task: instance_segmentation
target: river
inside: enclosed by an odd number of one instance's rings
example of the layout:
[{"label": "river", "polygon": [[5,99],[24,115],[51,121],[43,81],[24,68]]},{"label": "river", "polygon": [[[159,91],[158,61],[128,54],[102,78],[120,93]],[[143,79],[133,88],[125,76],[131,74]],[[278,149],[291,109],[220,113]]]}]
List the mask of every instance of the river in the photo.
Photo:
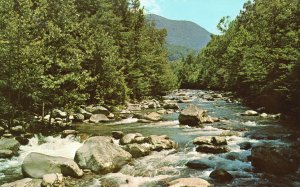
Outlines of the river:
[{"label": "river", "polygon": [[[96,135],[111,135],[111,131],[116,130],[120,130],[126,133],[137,132],[141,133],[145,136],[154,134],[159,135],[166,135],[178,143],[179,147],[175,150],[167,150],[159,152],[153,152],[148,156],[136,159],[131,163],[123,167],[119,172],[102,176],[95,175],[92,180],[87,181],[77,186],[101,186],[100,178],[107,177],[114,177],[120,180],[126,180],[129,187],[146,186],[164,186],[166,180],[170,178],[189,177],[200,177],[218,186],[265,186],[269,185],[274,186],[300,186],[300,170],[291,175],[275,177],[256,172],[247,159],[251,154],[251,150],[241,150],[238,144],[244,142],[249,142],[255,146],[262,143],[279,144],[287,144],[290,137],[294,136],[299,137],[299,130],[290,126],[280,124],[278,119],[269,117],[265,118],[258,116],[241,116],[240,114],[249,109],[241,104],[236,102],[227,102],[222,98],[209,101],[200,98],[199,95],[206,93],[206,91],[196,90],[188,90],[184,92],[190,98],[192,103],[201,107],[207,110],[209,115],[222,119],[221,122],[206,124],[204,128],[193,128],[186,126],[179,126],[178,113],[164,115],[164,121],[151,124],[137,123],[137,119],[131,118],[114,123],[104,124],[76,124],[76,128],[81,134]],[[80,138],[68,137],[63,139],[59,136],[53,136],[45,137],[37,135],[31,139],[29,144],[20,148],[20,156],[14,158],[10,160],[4,159],[0,160],[0,184],[13,181],[22,178],[20,168],[22,161],[29,152],[38,152],[56,156],[61,156],[73,158],[77,149],[82,145]],[[202,136],[216,136],[223,135],[230,132],[235,132],[231,136],[227,136],[228,146],[231,152],[220,154],[205,154],[197,152],[192,142],[195,137]],[[226,184],[218,184],[211,180],[209,174],[217,167],[221,167],[225,169],[234,176],[234,180],[230,183]],[[204,170],[197,170],[191,169],[185,166],[188,160],[200,159],[206,162],[211,168]],[[227,159],[234,151],[238,158],[234,160]],[[181,109],[185,108],[188,103],[178,103]]]}]

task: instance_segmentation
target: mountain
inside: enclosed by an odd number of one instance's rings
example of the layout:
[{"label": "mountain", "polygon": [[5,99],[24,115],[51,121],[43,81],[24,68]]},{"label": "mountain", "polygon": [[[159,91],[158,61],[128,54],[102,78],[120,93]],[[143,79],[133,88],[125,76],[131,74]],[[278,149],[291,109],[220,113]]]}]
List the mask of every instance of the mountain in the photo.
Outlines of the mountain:
[{"label": "mountain", "polygon": [[211,35],[208,31],[203,28],[195,23],[188,21],[182,21],[172,20],[153,14],[149,14],[146,16],[147,20],[152,21],[155,23],[156,28],[161,29],[166,29],[168,32],[167,39],[167,43],[173,45],[177,46],[181,46],[192,49],[197,50],[197,51],[202,48],[206,46],[210,39],[210,35]]}]

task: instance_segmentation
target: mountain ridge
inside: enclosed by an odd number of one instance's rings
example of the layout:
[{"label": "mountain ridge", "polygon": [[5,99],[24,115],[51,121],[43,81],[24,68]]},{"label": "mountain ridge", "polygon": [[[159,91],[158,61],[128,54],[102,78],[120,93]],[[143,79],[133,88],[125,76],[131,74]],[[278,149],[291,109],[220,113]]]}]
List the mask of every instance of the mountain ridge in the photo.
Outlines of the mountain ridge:
[{"label": "mountain ridge", "polygon": [[189,48],[196,50],[200,50],[201,48],[205,47],[210,40],[211,33],[210,33],[205,29],[197,24],[191,21],[181,20],[173,20],[154,14],[147,14],[146,17],[147,20],[154,22],[156,28],[161,29],[166,29],[168,32],[167,39],[166,37],[166,42],[171,45],[181,46]]}]

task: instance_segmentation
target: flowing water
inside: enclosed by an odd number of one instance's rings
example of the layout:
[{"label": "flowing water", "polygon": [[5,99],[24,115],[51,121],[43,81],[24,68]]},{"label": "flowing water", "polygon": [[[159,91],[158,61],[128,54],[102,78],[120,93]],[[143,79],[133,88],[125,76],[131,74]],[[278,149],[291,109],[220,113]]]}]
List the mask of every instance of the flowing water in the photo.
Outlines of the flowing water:
[{"label": "flowing water", "polygon": [[[207,110],[209,115],[223,119],[219,122],[207,125],[203,128],[193,128],[186,126],[180,126],[178,120],[178,113],[164,115],[164,121],[156,123],[145,124],[137,123],[137,119],[131,118],[109,124],[77,124],[76,127],[79,132],[83,134],[94,135],[111,135],[111,131],[116,130],[120,130],[125,133],[138,132],[146,136],[154,134],[159,135],[166,135],[178,143],[179,148],[175,150],[167,150],[159,152],[153,152],[148,156],[136,159],[131,163],[125,166],[117,173],[113,173],[102,176],[95,176],[93,180],[89,181],[83,185],[77,186],[101,186],[101,179],[106,178],[112,178],[122,181],[126,181],[124,186],[132,187],[145,186],[164,186],[165,182],[171,178],[194,177],[199,177],[207,180],[217,186],[299,186],[300,176],[300,169],[294,174],[286,176],[276,177],[270,176],[255,172],[251,164],[246,158],[251,155],[251,150],[241,150],[238,144],[244,142],[250,142],[254,145],[263,143],[278,144],[287,144],[286,137],[293,135],[299,138],[299,131],[287,126],[280,125],[277,119],[270,118],[240,116],[247,108],[238,103],[229,103],[220,98],[213,101],[208,101],[197,97],[205,92],[203,91],[187,90],[186,94],[192,99],[192,103],[201,107]],[[31,152],[38,152],[56,156],[61,156],[73,158],[77,149],[83,144],[77,138],[68,137],[63,139],[59,137],[48,137],[36,136],[31,139],[29,144],[20,148],[20,156],[9,160],[6,159],[0,160],[0,184],[22,178],[20,168],[22,161],[27,154]],[[207,154],[196,152],[195,147],[192,142],[195,137],[202,136],[214,136],[223,135],[229,133],[233,136],[227,136],[229,150],[231,152],[222,154]],[[208,177],[212,170],[220,167],[226,169],[234,176],[234,180],[230,183],[226,184],[217,184]],[[187,168],[185,165],[188,160],[200,159],[206,162],[211,168],[204,170],[196,170]],[[236,155],[237,159],[233,160],[227,159],[232,152]],[[181,109],[186,107],[187,103],[178,104]]]}]

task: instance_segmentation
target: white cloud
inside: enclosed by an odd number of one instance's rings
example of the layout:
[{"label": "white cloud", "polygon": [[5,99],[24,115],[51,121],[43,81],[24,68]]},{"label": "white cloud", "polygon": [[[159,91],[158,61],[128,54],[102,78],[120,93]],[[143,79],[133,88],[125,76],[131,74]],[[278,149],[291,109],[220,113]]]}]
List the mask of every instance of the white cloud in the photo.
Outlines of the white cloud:
[{"label": "white cloud", "polygon": [[161,6],[160,8],[159,4],[157,0],[140,0],[141,6],[144,6],[144,8],[146,12],[146,13],[161,14]]}]

